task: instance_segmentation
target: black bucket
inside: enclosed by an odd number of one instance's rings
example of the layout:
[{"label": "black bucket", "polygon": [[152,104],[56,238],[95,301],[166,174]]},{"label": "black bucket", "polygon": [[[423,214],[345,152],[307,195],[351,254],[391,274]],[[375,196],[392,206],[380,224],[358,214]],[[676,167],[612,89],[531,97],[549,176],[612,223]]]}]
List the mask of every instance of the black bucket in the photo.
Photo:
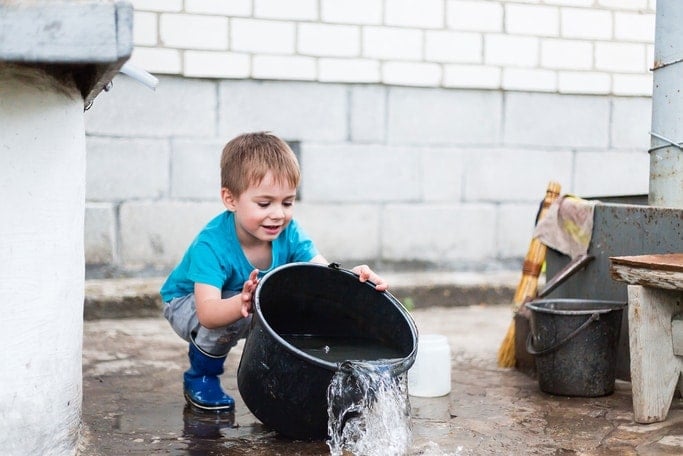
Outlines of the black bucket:
[{"label": "black bucket", "polygon": [[405,372],[414,364],[417,348],[417,331],[414,322],[401,303],[388,292],[378,292],[371,283],[361,283],[355,274],[337,267],[308,263],[293,263],[276,268],[262,278],[255,292],[253,317],[249,335],[246,340],[237,375],[239,392],[250,411],[262,422],[287,437],[306,440],[321,439],[327,437],[327,389],[341,362],[332,362],[316,355],[314,351],[302,349],[289,342],[292,336],[313,338],[320,337],[333,341],[337,338],[366,340],[374,346],[384,347],[396,356],[381,362],[397,376]]},{"label": "black bucket", "polygon": [[525,305],[531,312],[531,329],[527,341],[527,351],[536,357],[536,366],[540,389],[546,393],[565,396],[597,397],[612,394],[614,390],[617,351],[623,311],[627,304],[623,302],[598,300],[574,299],[550,299],[531,302]]}]

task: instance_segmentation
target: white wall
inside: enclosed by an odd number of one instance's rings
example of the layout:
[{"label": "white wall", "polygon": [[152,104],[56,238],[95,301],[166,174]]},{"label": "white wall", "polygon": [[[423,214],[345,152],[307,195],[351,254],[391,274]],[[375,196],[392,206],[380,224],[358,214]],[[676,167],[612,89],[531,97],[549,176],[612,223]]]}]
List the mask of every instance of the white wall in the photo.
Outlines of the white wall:
[{"label": "white wall", "polygon": [[47,77],[37,70],[20,70],[0,65],[0,169],[2,173],[0,185],[0,300],[2,311],[0,322],[0,452],[9,455],[43,454],[48,455],[75,454],[80,423],[82,386],[81,371],[84,270],[83,223],[85,192],[85,143],[82,96],[75,88]]},{"label": "white wall", "polygon": [[401,85],[428,87],[497,89],[586,94],[647,95],[651,93],[651,76],[648,70],[653,61],[654,17],[655,0],[288,0],[236,0],[228,2],[215,2],[204,0],[134,0],[136,48],[131,60],[153,72],[191,77],[294,80]]},{"label": "white wall", "polygon": [[646,194],[648,190],[652,43],[654,36],[654,1],[640,0],[372,0],[364,1],[318,0],[242,0],[233,2],[136,0],[134,62],[162,78],[155,93],[120,75],[86,115],[88,142],[86,256],[90,271],[113,273],[163,272],[175,264],[198,228],[221,207],[218,198],[218,157],[225,142],[240,132],[266,129],[299,144],[303,178],[297,215],[328,258],[347,264],[359,260],[389,266],[421,265],[452,269],[478,269],[516,264],[526,253],[538,205],[550,180],[560,181],[564,192],[587,196]]}]

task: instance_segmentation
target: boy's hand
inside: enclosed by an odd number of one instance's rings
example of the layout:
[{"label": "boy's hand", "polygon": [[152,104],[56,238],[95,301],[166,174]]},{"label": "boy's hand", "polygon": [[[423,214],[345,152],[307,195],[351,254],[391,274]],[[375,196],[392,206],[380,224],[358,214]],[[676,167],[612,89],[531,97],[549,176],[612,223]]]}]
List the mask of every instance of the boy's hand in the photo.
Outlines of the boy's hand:
[{"label": "boy's hand", "polygon": [[375,284],[375,289],[379,291],[384,291],[388,289],[388,284],[379,276],[375,273],[366,265],[360,265],[353,268],[352,271],[359,276],[359,280],[362,282],[370,281]]},{"label": "boy's hand", "polygon": [[253,295],[255,291],[258,284],[258,269],[254,269],[251,273],[247,281],[245,281],[241,295],[241,312],[242,316],[246,318],[249,314],[253,311],[252,306]]}]

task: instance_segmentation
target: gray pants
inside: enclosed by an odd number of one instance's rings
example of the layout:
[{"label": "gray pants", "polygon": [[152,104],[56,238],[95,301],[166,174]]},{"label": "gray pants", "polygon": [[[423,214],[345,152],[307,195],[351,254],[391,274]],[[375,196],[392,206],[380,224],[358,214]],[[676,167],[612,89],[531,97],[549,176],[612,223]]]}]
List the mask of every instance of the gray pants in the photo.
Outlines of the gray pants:
[{"label": "gray pants", "polygon": [[[192,293],[182,297],[173,299],[164,305],[164,316],[169,322],[176,333],[187,342],[194,342],[200,349],[214,356],[225,356],[231,348],[235,346],[240,338],[246,337],[251,321],[251,315],[222,328],[209,329],[202,326],[199,322],[196,311],[195,295]],[[230,291],[223,291],[222,296],[223,300],[239,293]]]}]

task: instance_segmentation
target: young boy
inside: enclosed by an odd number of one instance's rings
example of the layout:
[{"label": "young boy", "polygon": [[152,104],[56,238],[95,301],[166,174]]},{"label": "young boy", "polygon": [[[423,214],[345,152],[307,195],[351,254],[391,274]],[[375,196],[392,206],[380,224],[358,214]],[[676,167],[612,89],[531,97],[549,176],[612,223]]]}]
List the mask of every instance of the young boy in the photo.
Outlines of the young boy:
[{"label": "young boy", "polygon": [[[247,332],[250,319],[252,296],[259,280],[264,274],[281,265],[292,262],[309,261],[324,264],[329,263],[317,250],[314,244],[292,217],[300,173],[298,162],[293,152],[283,140],[268,132],[242,134],[226,144],[221,156],[221,199],[227,210],[212,219],[199,233],[160,289],[164,304],[164,315],[178,335],[189,343],[190,368],[184,374],[184,395],[189,404],[201,410],[230,411],[234,409],[234,400],[222,390],[218,376],[223,373],[223,365],[229,351]],[[386,290],[388,285],[365,264],[351,269],[358,275],[361,282],[372,281],[378,291]]]}]

